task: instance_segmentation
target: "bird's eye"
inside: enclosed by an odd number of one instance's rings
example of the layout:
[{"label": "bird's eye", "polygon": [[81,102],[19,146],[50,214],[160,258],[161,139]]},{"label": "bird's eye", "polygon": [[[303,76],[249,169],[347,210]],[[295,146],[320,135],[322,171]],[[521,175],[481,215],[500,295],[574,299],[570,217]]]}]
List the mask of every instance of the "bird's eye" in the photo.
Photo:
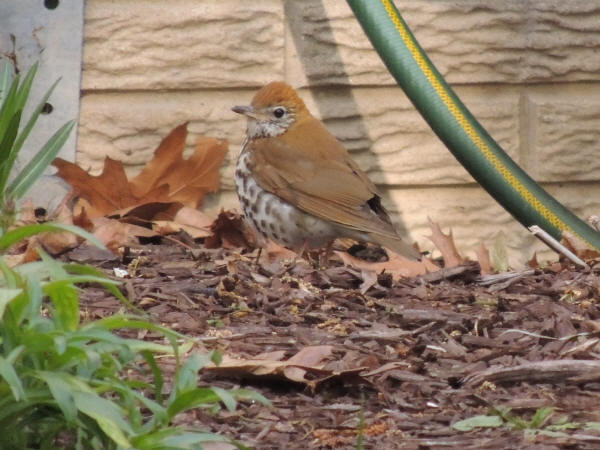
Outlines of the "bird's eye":
[{"label": "bird's eye", "polygon": [[276,118],[280,118],[284,116],[285,112],[285,109],[281,107],[278,107],[273,110],[273,114]]}]

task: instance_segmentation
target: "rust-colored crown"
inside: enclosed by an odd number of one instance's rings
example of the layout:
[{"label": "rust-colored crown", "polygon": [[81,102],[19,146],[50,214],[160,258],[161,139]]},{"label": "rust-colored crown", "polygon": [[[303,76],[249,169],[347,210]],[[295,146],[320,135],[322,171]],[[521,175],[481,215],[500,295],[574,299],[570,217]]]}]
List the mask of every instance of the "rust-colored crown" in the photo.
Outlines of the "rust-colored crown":
[{"label": "rust-colored crown", "polygon": [[291,86],[283,82],[275,81],[266,85],[256,93],[252,101],[252,106],[258,109],[271,106],[282,105],[299,112],[307,108],[302,100]]}]

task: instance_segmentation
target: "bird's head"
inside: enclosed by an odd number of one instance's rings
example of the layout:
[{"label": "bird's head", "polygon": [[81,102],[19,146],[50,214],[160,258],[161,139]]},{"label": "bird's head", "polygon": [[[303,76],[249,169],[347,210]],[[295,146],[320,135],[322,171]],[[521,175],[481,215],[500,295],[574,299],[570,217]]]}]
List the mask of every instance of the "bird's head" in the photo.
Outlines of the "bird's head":
[{"label": "bird's head", "polygon": [[247,134],[250,139],[266,138],[280,136],[305,117],[310,115],[304,103],[293,88],[287,84],[282,82],[271,82],[259,90],[254,97],[250,105],[244,106],[236,106],[232,108],[234,112],[245,115],[248,119]]}]

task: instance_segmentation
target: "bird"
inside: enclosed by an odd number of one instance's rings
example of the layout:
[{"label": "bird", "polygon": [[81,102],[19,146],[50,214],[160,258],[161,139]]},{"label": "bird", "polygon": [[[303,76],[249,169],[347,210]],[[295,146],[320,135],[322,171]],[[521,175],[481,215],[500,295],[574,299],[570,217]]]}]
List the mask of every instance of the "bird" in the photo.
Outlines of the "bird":
[{"label": "bird", "polygon": [[306,251],[326,247],[329,252],[335,238],[345,238],[377,244],[411,260],[420,260],[420,254],[402,239],[392,223],[374,183],[351,157],[346,149],[321,121],[312,115],[296,91],[286,83],[274,80],[257,91],[249,105],[235,106],[231,110],[247,117],[246,136],[235,165],[234,178],[237,193],[246,219],[254,230],[264,237],[302,254]]}]

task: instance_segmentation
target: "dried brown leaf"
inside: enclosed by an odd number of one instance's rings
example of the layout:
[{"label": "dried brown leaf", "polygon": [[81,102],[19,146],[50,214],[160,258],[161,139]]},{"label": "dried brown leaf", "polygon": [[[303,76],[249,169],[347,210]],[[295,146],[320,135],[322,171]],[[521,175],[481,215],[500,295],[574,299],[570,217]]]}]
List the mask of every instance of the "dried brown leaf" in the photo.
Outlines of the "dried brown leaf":
[{"label": "dried brown leaf", "polygon": [[181,205],[183,206],[174,216],[171,220],[153,220],[154,229],[161,234],[175,233],[181,230],[185,231],[194,239],[207,237],[211,235],[210,227],[214,221],[202,212],[190,207]]},{"label": "dried brown leaf", "polygon": [[230,249],[233,248],[253,248],[254,239],[252,231],[248,227],[244,220],[239,213],[229,210],[228,211],[222,210],[219,214],[217,218],[210,227],[211,235],[207,237],[204,243],[207,248],[217,248],[221,247]]},{"label": "dried brown leaf", "polygon": [[199,206],[206,193],[217,191],[220,180],[219,169],[227,152],[227,143],[213,138],[203,137],[198,139],[195,151],[187,160],[182,157],[187,135],[187,123],[175,128],[161,143],[154,153],[154,157],[144,168],[141,173],[131,180],[132,191],[139,198],[146,198],[149,193],[168,185],[167,199],[171,201],[177,201],[194,208]]},{"label": "dried brown leaf", "polygon": [[576,255],[580,258],[585,261],[589,261],[600,257],[600,252],[589,244],[577,236],[572,233],[568,231],[563,231],[562,236],[561,243],[564,245]]},{"label": "dried brown leaf", "polygon": [[429,238],[441,252],[446,268],[458,266],[464,263],[464,259],[459,254],[456,248],[451,231],[447,235],[443,233],[438,224],[433,222],[430,218],[428,218],[429,224],[432,231],[432,234]]},{"label": "dried brown leaf", "polygon": [[266,258],[267,262],[270,262],[282,260],[289,260],[294,259],[298,257],[297,253],[285,247],[280,245],[273,241],[269,240],[264,247],[262,254],[261,259]]},{"label": "dried brown leaf", "polygon": [[398,254],[388,250],[388,256],[389,260],[384,262],[371,262],[359,259],[345,252],[335,251],[335,254],[338,255],[344,264],[362,270],[367,270],[379,273],[384,271],[391,274],[393,279],[397,280],[402,277],[412,277],[422,275],[426,273],[439,270],[438,266],[434,264],[431,260],[424,258],[420,261],[412,261]]},{"label": "dried brown leaf", "polygon": [[97,176],[92,176],[80,167],[61,158],[56,158],[52,163],[58,170],[57,175],[71,185],[76,194],[86,200],[89,204],[87,211],[88,217],[92,218],[102,216],[137,203],[137,198],[133,195],[121,162],[106,157],[102,173]]},{"label": "dried brown leaf", "polygon": [[274,352],[272,360],[263,354],[260,358],[250,359],[235,359],[225,356],[218,366],[210,364],[207,369],[229,374],[258,376],[281,377],[291,381],[302,383],[313,387],[321,381],[336,375],[343,375],[347,373],[354,374],[363,369],[355,369],[338,373],[323,368],[323,360],[332,354],[333,347],[326,345],[305,347],[286,361],[282,361],[280,353]]},{"label": "dried brown leaf", "polygon": [[150,229],[136,225],[122,222],[118,220],[102,217],[100,217],[93,220],[94,226],[94,234],[111,250],[115,252],[121,247],[137,243],[137,237],[143,236],[148,237],[158,236],[156,232]]},{"label": "dried brown leaf", "polygon": [[77,165],[59,158],[54,159],[53,165],[58,168],[58,175],[73,187],[74,192],[83,200],[88,217],[93,218],[112,214],[127,208],[139,207],[149,203],[180,203],[194,208],[198,206],[207,192],[217,191],[220,179],[219,169],[227,152],[227,142],[205,137],[199,138],[195,151],[187,160],[182,157],[187,133],[187,123],[175,128],[161,143],[155,152],[154,158],[144,168],[141,173],[129,182],[122,163],[107,157],[102,173],[93,177]]},{"label": "dried brown leaf", "polygon": [[527,266],[534,269],[540,267],[539,263],[537,259],[537,253],[535,252],[534,251],[533,255],[530,260],[527,261]]},{"label": "dried brown leaf", "polygon": [[481,275],[488,275],[494,273],[494,270],[491,263],[489,251],[481,241],[476,250],[476,253],[480,268]]}]

